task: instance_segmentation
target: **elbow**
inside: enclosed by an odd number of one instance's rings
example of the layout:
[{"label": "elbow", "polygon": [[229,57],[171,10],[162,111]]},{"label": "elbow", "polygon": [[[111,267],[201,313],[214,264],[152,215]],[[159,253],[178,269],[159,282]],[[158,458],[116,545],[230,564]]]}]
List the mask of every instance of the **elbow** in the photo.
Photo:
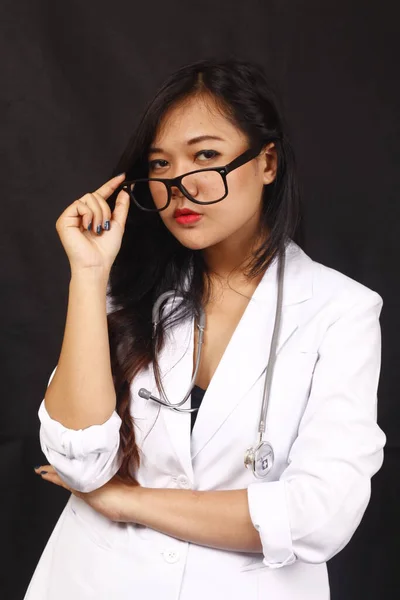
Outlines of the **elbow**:
[{"label": "elbow", "polygon": [[62,480],[72,489],[84,493],[90,492],[95,490],[106,484],[117,472],[120,466],[119,445],[118,443],[111,449],[107,452],[99,453],[92,453],[82,458],[68,458],[63,453],[56,451],[48,446],[41,435],[41,446],[43,453],[54,468]]},{"label": "elbow", "polygon": [[114,477],[120,466],[119,447],[117,444],[110,452],[99,455],[88,455],[85,460],[68,459],[63,455],[49,448],[41,438],[41,447],[44,455],[57,472],[61,479],[72,489],[83,493],[92,492],[104,485]]},{"label": "elbow", "polygon": [[120,437],[119,432],[121,424],[121,420],[117,413],[113,413],[109,420],[102,425],[95,425],[82,430],[76,430],[68,429],[50,417],[42,403],[38,413],[41,422],[40,433],[40,442],[43,453],[65,483],[73,489],[82,492],[93,491],[108,482],[118,471],[120,464],[119,450],[120,446]]},{"label": "elbow", "polygon": [[352,527],[348,528],[344,532],[343,527],[339,533],[334,533],[329,527],[314,534],[293,542],[293,551],[297,559],[310,564],[317,564],[326,563],[343,549],[351,539],[355,531],[359,524],[357,521]]},{"label": "elbow", "polygon": [[280,568],[291,564],[297,560],[308,563],[316,564],[325,563],[341,550],[349,541],[360,523],[370,498],[370,477],[364,477],[356,481],[340,499],[331,487],[330,491],[312,488],[309,481],[299,487],[299,482],[281,481],[251,484],[248,489],[250,511],[253,524],[260,537],[264,557],[263,562],[268,568]]},{"label": "elbow", "polygon": [[326,511],[324,522],[317,522],[314,512],[306,514],[291,527],[293,552],[299,560],[307,563],[316,564],[325,563],[336,555],[348,544],[359,525],[362,519],[369,502],[371,493],[371,486],[369,477],[358,482],[357,489],[353,488],[337,507],[335,512]]}]

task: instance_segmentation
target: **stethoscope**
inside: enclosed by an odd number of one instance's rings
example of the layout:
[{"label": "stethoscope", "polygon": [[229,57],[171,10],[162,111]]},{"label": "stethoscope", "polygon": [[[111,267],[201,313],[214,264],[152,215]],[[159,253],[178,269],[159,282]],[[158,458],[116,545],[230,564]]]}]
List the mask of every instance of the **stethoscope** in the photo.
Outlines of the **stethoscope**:
[{"label": "stethoscope", "polygon": [[[255,477],[261,479],[267,476],[274,464],[274,451],[271,443],[265,440],[266,424],[271,385],[276,359],[276,352],[280,328],[282,310],[283,286],[285,263],[285,255],[283,251],[279,256],[277,276],[278,284],[276,309],[274,327],[271,342],[268,362],[264,384],[263,395],[258,428],[258,439],[256,445],[248,448],[245,453],[244,462],[245,467],[252,470]],[[199,367],[206,320],[204,310],[200,308],[197,326],[198,330],[198,337],[195,367],[188,390],[183,399],[178,403],[172,404],[162,391],[163,399],[158,398],[145,388],[141,388],[138,393],[141,398],[150,399],[159,404],[178,412],[195,412],[198,408],[185,409],[180,407],[188,400],[194,387]],[[170,298],[177,298],[176,291],[168,291],[159,296],[153,307],[152,315],[153,331],[153,336],[155,335],[160,318],[161,307],[164,302]]]}]

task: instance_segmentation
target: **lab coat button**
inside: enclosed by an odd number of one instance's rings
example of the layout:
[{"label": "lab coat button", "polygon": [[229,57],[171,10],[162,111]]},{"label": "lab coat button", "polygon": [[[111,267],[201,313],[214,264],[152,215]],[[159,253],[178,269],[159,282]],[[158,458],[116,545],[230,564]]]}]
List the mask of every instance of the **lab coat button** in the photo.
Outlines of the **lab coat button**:
[{"label": "lab coat button", "polygon": [[173,550],[169,549],[168,549],[163,552],[164,560],[168,563],[172,564],[178,562],[180,558],[179,553]]},{"label": "lab coat button", "polygon": [[191,487],[191,485],[189,479],[184,475],[179,475],[177,479],[179,487],[185,489],[190,489]]}]

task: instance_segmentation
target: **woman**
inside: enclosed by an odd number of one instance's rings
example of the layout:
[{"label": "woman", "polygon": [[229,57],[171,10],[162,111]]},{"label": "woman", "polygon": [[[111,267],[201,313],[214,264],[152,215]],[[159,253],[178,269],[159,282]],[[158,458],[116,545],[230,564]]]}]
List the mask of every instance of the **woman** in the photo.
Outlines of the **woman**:
[{"label": "woman", "polygon": [[[169,78],[150,105],[110,181],[70,205],[57,220],[57,229],[71,265],[68,313],[61,355],[39,411],[42,449],[51,465],[36,469],[40,476],[73,492],[40,559],[25,600],[99,600],[161,597],[166,600],[241,599],[325,600],[330,598],[326,562],[347,544],[359,523],[370,498],[370,480],[382,464],[385,436],[376,423],[376,395],[380,364],[380,295],[344,275],[311,260],[294,241],[298,217],[298,197],[291,149],[279,114],[261,71],[249,63],[233,60],[221,62],[205,61],[183,68]],[[259,414],[264,398],[267,411]]]}]

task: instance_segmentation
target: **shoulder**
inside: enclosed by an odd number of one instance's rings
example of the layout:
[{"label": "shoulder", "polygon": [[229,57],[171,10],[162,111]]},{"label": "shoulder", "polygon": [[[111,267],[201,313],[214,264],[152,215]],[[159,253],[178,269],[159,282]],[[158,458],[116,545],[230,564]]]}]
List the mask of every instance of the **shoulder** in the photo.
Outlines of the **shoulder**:
[{"label": "shoulder", "polygon": [[382,306],[383,301],[381,296],[377,292],[339,271],[314,260],[303,251],[295,242],[291,241],[288,246],[286,255],[289,275],[296,279],[308,281],[311,295],[317,303],[325,305],[334,304],[343,308],[348,309],[359,304]]}]

